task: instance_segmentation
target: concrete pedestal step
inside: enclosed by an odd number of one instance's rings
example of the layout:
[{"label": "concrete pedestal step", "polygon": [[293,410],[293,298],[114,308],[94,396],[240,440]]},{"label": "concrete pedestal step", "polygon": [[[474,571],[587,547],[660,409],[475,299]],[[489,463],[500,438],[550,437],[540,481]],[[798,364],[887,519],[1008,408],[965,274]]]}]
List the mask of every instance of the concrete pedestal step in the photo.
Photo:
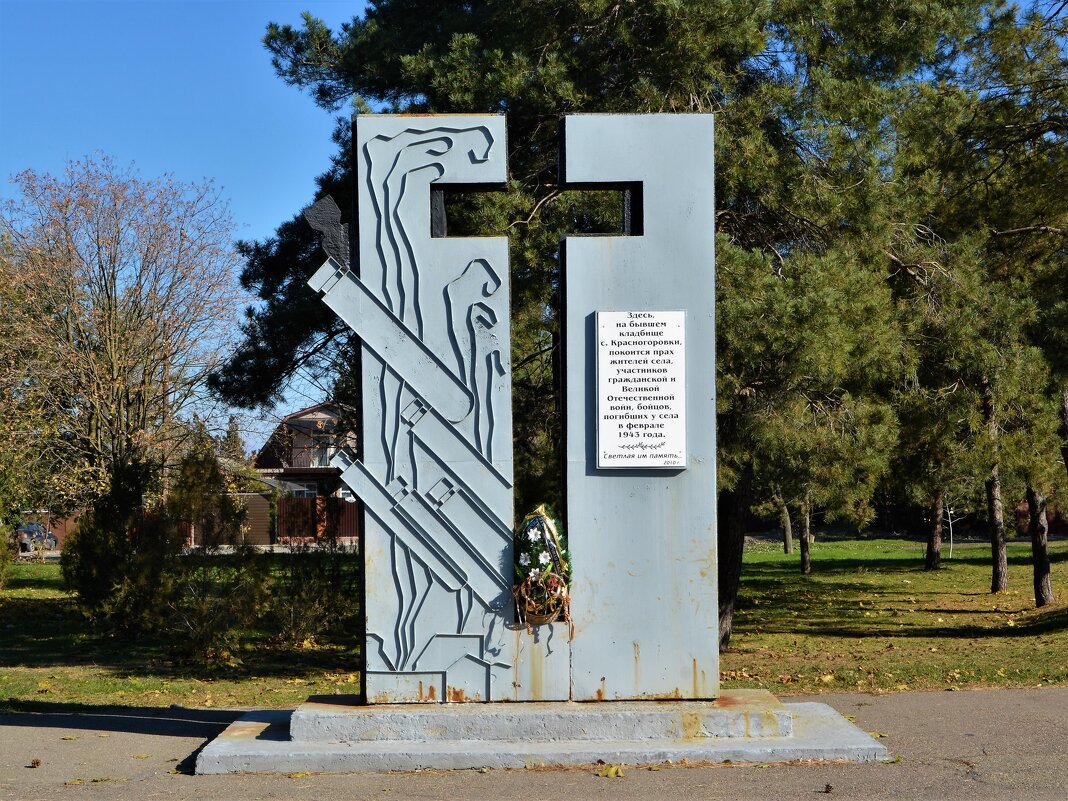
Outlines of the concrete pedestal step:
[{"label": "concrete pedestal step", "polygon": [[[887,749],[823,703],[780,703],[773,699],[774,719],[781,708],[791,720],[789,734],[753,736],[717,736],[700,727],[716,716],[708,709],[692,723],[684,723],[680,736],[663,736],[664,730],[678,733],[677,720],[693,721],[663,713],[659,702],[625,702],[634,707],[616,719],[615,703],[579,705],[580,711],[558,710],[559,704],[546,704],[545,728],[539,736],[508,735],[502,727],[515,721],[497,707],[525,707],[529,704],[442,706],[419,708],[426,716],[410,720],[405,726],[430,720],[436,714],[447,713],[449,717],[438,719],[444,728],[428,727],[403,739],[395,720],[386,738],[341,742],[298,740],[291,736],[290,723],[295,714],[288,711],[249,712],[201,751],[197,759],[197,773],[210,774],[237,772],[343,772],[433,769],[513,768],[594,764],[598,761],[633,765],[672,762],[760,762],[806,760],[876,761],[887,757]],[[537,733],[532,719],[518,721],[526,734]],[[633,719],[648,721],[651,731],[633,726]],[[364,721],[361,736],[372,738],[371,725]],[[572,737],[551,736],[561,725]],[[331,730],[325,720],[318,720],[319,732]],[[582,728],[581,720],[608,728]],[[448,732],[474,735],[449,739]],[[573,713],[574,719],[559,719]]]},{"label": "concrete pedestal step", "polygon": [[628,701],[597,703],[544,702],[481,704],[410,704],[357,706],[354,699],[341,696],[315,696],[294,711],[290,725],[291,740],[312,742],[449,741],[596,741],[610,737],[620,740],[687,740],[703,738],[750,738],[790,736],[793,717],[783,704],[765,690],[734,690],[713,701]]}]

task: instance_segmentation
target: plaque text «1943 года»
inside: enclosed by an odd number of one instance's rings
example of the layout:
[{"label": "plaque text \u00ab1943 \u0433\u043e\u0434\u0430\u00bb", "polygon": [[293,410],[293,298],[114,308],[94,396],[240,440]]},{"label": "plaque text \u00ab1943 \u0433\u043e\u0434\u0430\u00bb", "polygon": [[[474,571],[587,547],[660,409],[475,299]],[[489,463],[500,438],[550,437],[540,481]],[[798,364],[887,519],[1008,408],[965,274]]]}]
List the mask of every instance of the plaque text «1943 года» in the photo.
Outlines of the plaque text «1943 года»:
[{"label": "plaque text \u00ab1943 \u0433\u043e\u0434\u0430\u00bb", "polygon": [[597,467],[602,468],[681,468],[686,466],[685,383],[685,311],[622,311],[597,313],[597,364],[598,384]]}]

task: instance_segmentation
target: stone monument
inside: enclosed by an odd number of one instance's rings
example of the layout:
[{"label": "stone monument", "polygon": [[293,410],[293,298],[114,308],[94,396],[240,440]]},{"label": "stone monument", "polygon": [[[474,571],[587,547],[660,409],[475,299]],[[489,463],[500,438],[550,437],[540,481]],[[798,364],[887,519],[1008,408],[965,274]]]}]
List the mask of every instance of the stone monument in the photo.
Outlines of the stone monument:
[{"label": "stone monument", "polygon": [[503,238],[446,236],[443,190],[502,187],[508,176],[505,118],[497,115],[357,115],[353,135],[357,211],[350,235],[329,198],[309,210],[308,221],[321,232],[327,259],[308,283],[361,339],[362,428],[358,452],[337,457],[343,479],[364,504],[365,670],[359,699],[314,698],[293,713],[250,713],[200,753],[197,772],[237,770],[328,770],[445,768],[669,759],[880,758],[886,750],[821,704],[783,705],[764,691],[736,691],[723,699],[719,686],[716,532],[713,121],[710,115],[571,115],[561,119],[561,188],[612,189],[625,197],[624,229],[619,236],[567,236],[561,244],[565,373],[566,524],[571,546],[571,624],[518,625],[513,597],[513,499],[508,241]]}]

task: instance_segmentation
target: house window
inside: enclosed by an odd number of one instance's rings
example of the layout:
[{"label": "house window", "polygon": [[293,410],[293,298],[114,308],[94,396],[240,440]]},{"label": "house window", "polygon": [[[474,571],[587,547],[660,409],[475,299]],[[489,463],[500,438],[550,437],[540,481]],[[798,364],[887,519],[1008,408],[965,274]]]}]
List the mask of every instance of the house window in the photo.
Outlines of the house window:
[{"label": "house window", "polygon": [[330,461],[328,448],[324,445],[320,445],[312,450],[310,467],[330,467]]},{"label": "house window", "polygon": [[316,482],[300,482],[292,484],[293,488],[292,493],[294,498],[316,498],[318,494]]}]

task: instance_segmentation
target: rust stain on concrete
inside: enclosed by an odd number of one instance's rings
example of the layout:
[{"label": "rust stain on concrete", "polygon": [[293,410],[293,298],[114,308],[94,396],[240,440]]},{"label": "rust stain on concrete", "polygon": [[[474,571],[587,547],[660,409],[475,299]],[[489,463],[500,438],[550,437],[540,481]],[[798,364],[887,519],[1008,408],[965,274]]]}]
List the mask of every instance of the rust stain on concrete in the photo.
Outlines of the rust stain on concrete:
[{"label": "rust stain on concrete", "polygon": [[544,650],[535,644],[531,644],[531,646],[528,650],[530,687],[531,700],[539,701],[544,699],[543,677],[544,659]]},{"label": "rust stain on concrete", "polygon": [[716,698],[714,702],[717,707],[724,708],[742,706],[745,702],[740,697],[728,693]]},{"label": "rust stain on concrete", "polygon": [[690,712],[682,714],[682,721],[683,739],[690,740],[696,739],[701,736],[701,719],[699,714]]}]

